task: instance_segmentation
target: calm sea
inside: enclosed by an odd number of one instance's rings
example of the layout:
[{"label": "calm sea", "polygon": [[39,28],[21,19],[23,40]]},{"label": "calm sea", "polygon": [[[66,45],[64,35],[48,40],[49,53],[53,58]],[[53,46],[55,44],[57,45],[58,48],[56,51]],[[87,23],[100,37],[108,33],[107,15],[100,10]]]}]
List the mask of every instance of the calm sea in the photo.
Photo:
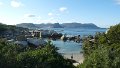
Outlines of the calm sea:
[{"label": "calm sea", "polygon": [[[57,41],[52,41],[52,42],[55,46],[59,48],[58,52],[61,53],[80,53],[82,50],[81,46],[82,48],[82,43],[78,43],[71,41],[67,41],[65,42],[61,40],[55,40]],[[76,28],[78,29],[70,28],[56,28],[52,29],[48,29],[50,30],[54,30],[60,33],[66,34],[69,35],[81,35],[81,37],[85,35],[85,36],[88,35],[93,35],[93,37],[96,33],[97,32],[106,32],[107,29],[84,29]]]}]

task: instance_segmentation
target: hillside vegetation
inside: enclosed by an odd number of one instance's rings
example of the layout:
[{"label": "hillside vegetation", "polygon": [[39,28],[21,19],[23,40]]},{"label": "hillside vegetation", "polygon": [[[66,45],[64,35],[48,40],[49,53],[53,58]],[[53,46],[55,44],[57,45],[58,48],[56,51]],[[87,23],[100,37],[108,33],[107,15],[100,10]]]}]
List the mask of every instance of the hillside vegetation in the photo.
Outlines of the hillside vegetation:
[{"label": "hillside vegetation", "polygon": [[25,30],[29,30],[27,28],[17,27],[13,25],[8,25],[0,23],[0,32],[2,32],[9,31],[10,33],[10,31],[14,33],[14,32],[18,32],[19,30],[19,32]]},{"label": "hillside vegetation", "polygon": [[24,47],[17,45],[16,45],[12,43],[7,42],[5,39],[0,39],[0,68],[74,68],[71,61],[63,58],[63,56],[62,56],[57,52],[57,48],[53,46],[54,45],[49,42],[48,43],[47,45],[41,48],[41,47],[36,48],[28,47]]},{"label": "hillside vegetation", "polygon": [[120,68],[120,24],[114,26],[113,27],[112,25],[106,34],[104,33],[97,33],[95,37],[93,38],[96,40],[92,41],[94,42],[88,41],[92,38],[90,37],[84,41],[83,47],[85,60],[84,61],[83,63],[78,66],[78,68]]}]

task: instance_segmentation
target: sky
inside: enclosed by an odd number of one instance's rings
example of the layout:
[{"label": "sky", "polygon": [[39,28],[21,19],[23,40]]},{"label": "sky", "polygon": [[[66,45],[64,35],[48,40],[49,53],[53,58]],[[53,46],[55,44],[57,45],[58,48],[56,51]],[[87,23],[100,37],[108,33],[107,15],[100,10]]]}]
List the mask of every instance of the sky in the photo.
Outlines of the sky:
[{"label": "sky", "polygon": [[0,22],[6,24],[10,25],[14,25],[20,23],[33,23],[37,24],[44,23],[57,23],[55,22],[64,23],[69,23],[73,22],[84,23],[91,23],[95,24],[100,27],[109,27],[113,25],[118,24],[120,21],[120,0],[0,0]]}]

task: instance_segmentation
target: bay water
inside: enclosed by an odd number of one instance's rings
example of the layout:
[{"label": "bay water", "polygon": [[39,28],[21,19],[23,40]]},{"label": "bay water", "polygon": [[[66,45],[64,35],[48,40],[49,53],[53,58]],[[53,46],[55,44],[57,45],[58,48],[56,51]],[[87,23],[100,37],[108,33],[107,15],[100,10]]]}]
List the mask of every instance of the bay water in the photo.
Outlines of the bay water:
[{"label": "bay water", "polygon": [[[70,35],[74,36],[81,35],[81,37],[85,36],[92,35],[94,36],[96,33],[97,32],[106,32],[107,29],[102,29],[104,28],[100,29],[87,29],[73,28],[52,28],[48,30],[54,30],[58,32],[58,33],[67,34],[65,35]],[[71,53],[69,54],[76,53],[80,53],[82,50],[82,43],[77,43],[73,41],[67,41],[65,42],[61,40],[57,40],[53,41],[52,39],[52,42],[55,46],[59,48],[58,52],[61,53],[68,53],[66,54]]]}]

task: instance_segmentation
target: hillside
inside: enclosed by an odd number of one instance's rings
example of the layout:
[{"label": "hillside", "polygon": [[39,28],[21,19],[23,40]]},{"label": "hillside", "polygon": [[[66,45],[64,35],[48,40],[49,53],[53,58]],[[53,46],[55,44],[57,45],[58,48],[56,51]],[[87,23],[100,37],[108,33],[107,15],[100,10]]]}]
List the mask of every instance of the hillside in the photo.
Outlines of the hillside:
[{"label": "hillside", "polygon": [[1,38],[5,38],[12,39],[19,35],[23,34],[29,30],[27,28],[17,27],[13,25],[8,25],[0,23],[0,36]]}]

